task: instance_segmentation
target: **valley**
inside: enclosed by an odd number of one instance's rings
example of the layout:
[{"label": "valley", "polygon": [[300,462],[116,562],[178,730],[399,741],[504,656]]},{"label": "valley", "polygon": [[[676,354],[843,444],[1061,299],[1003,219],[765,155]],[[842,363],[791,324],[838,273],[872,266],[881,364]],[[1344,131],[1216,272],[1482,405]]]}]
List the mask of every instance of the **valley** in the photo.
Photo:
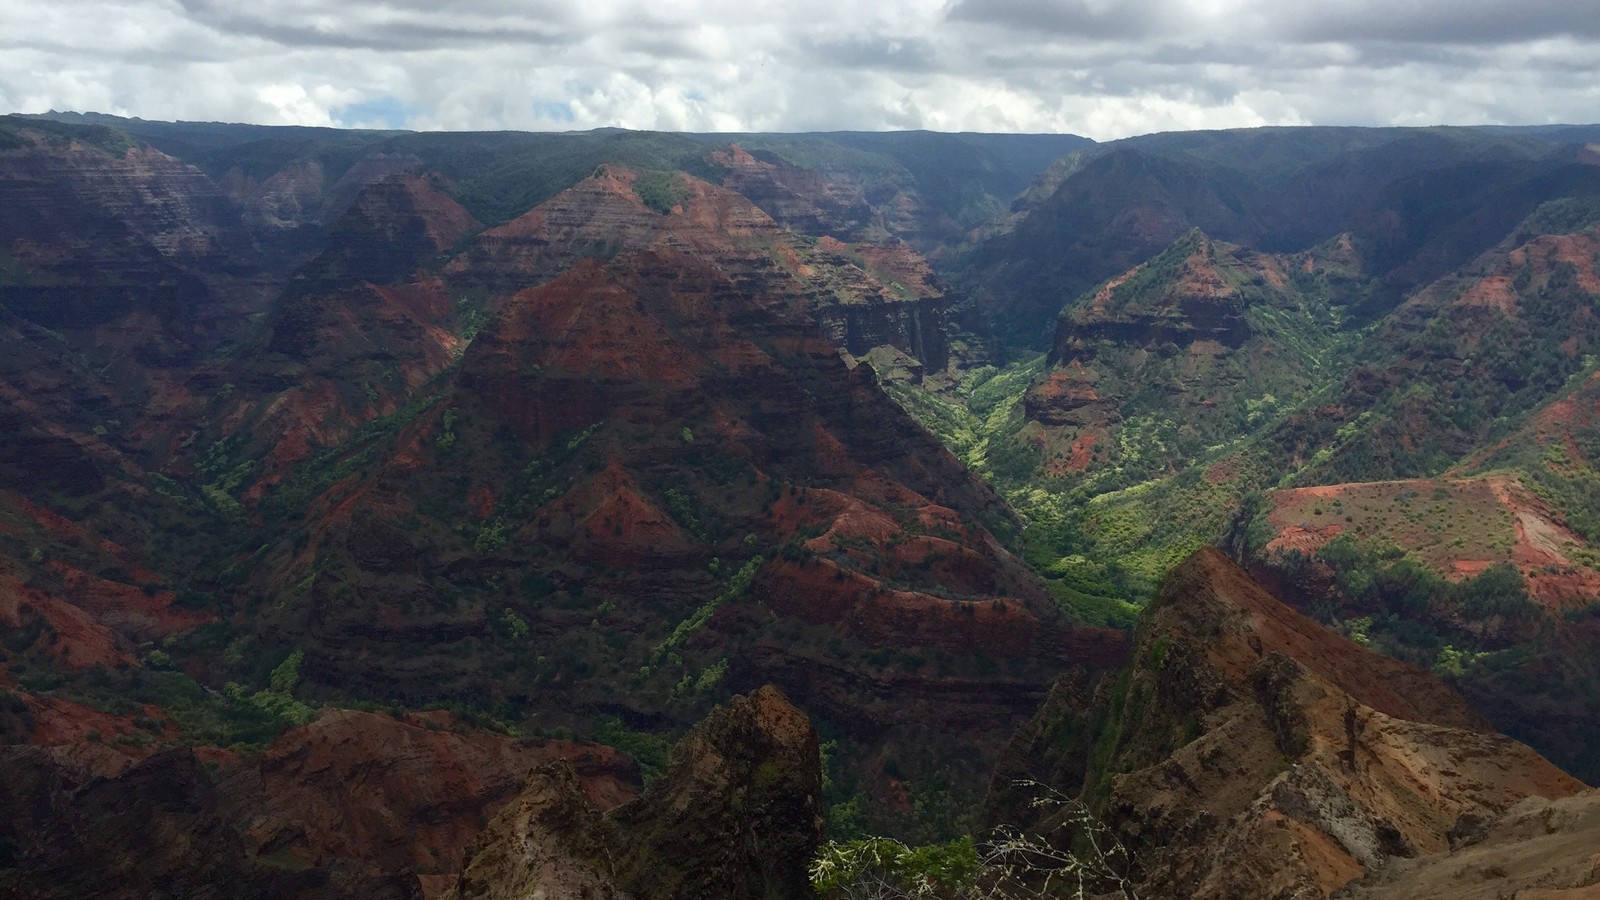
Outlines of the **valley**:
[{"label": "valley", "polygon": [[[1410,896],[1466,865],[1523,889],[1594,890],[1595,870],[1569,858],[1593,835],[1600,723],[1600,128],[1275,128],[1159,134],[1101,143],[1068,135],[398,132],[190,123],[62,114],[0,117],[0,749],[0,893],[76,897],[102,873],[114,896],[144,896],[158,880],[207,897],[244,882],[263,897],[814,897],[807,873],[820,851],[878,837],[935,848],[1003,826],[1068,849],[1102,827],[1126,856],[1086,886],[1095,897]],[[975,857],[947,882],[950,897],[996,883]],[[1039,789],[1078,804],[1082,820],[1040,814]]]}]

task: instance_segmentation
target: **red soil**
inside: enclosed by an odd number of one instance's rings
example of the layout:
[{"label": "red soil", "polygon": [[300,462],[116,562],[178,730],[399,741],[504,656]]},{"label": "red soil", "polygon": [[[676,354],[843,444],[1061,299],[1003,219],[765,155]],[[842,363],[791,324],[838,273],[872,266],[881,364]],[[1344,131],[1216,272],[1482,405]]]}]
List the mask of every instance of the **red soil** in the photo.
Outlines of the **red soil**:
[{"label": "red soil", "polygon": [[347,710],[325,710],[313,723],[283,734],[258,761],[242,761],[223,778],[222,791],[247,824],[247,834],[266,853],[287,851],[310,864],[336,859],[363,861],[378,871],[409,869],[426,875],[458,872],[467,845],[504,803],[516,795],[532,767],[562,759],[576,767],[591,802],[604,811],[634,798],[636,770],[626,758],[604,746],[561,741],[521,740],[498,734],[461,728],[445,712],[406,716],[402,721],[388,715]]},{"label": "red soil", "polygon": [[22,629],[36,616],[42,616],[55,632],[55,637],[40,639],[59,665],[72,669],[83,669],[98,666],[114,667],[131,663],[133,658],[119,647],[117,636],[105,625],[87,611],[62,600],[26,586],[13,575],[0,575],[0,627],[10,630]]}]

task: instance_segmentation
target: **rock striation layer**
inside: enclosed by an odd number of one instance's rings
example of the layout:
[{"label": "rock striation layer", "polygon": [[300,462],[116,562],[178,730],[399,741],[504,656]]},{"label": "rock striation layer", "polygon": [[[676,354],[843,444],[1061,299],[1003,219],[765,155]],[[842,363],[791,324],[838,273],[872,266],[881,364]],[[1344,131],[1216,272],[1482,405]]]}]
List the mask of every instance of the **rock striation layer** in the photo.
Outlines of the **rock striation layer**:
[{"label": "rock striation layer", "polygon": [[[1323,898],[1395,859],[1445,852],[1460,835],[1531,797],[1559,799],[1584,787],[1526,747],[1489,729],[1460,699],[1428,673],[1382,657],[1330,632],[1276,600],[1218,551],[1206,548],[1171,573],[1142,621],[1133,665],[1087,697],[1082,683],[1064,682],[1034,727],[1021,733],[1001,774],[1051,780],[1083,771],[1082,795],[1128,848],[1142,896]],[[990,801],[997,816],[1027,816],[1002,794]]]},{"label": "rock striation layer", "polygon": [[503,900],[540,896],[661,900],[715,897],[742,900],[811,896],[806,867],[822,840],[821,777],[817,738],[809,720],[775,689],[767,686],[716,709],[675,747],[666,768],[639,799],[603,815],[585,801],[571,769],[559,764],[536,769],[523,793],[509,804],[475,843],[463,875],[446,900]]}]

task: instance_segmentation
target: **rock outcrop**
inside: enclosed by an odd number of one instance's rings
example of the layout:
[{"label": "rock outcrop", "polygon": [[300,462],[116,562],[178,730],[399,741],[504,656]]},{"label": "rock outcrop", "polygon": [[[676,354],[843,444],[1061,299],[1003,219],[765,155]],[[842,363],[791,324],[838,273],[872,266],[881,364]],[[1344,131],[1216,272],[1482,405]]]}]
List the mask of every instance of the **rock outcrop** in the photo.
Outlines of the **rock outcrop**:
[{"label": "rock outcrop", "polygon": [[464,308],[433,270],[440,255],[482,227],[445,192],[448,185],[438,178],[407,172],[367,186],[332,225],[322,252],[290,279],[266,319],[258,345],[225,372],[230,388],[211,397],[202,433],[211,440],[231,441],[238,457],[252,461],[247,501],[259,500],[294,466],[319,450],[342,442],[362,425],[395,411],[458,359],[471,335],[463,333]]},{"label": "rock outcrop", "polygon": [[305,869],[272,865],[247,853],[245,840],[225,818],[210,777],[192,752],[182,749],[166,750],[114,777],[85,777],[37,747],[0,748],[0,811],[0,894],[41,899],[93,896],[129,900],[157,897],[230,898],[372,898],[376,900],[421,900],[418,880],[405,872],[373,876],[336,867]]},{"label": "rock outcrop", "polygon": [[293,859],[309,867],[343,866],[373,873],[414,872],[429,890],[452,881],[469,845],[494,814],[520,790],[530,770],[558,762],[572,772],[584,800],[603,811],[634,798],[639,778],[635,763],[605,746],[558,741],[520,740],[459,726],[445,713],[413,714],[403,718],[349,710],[327,710],[310,724],[283,734],[258,758],[246,758],[224,768],[218,787],[222,808],[258,855]]},{"label": "rock outcrop", "polygon": [[[638,767],[631,759],[603,745],[514,738],[463,726],[443,712],[394,716],[349,710],[325,710],[313,723],[285,732],[263,752],[169,749],[119,740],[125,732],[143,733],[104,713],[51,697],[23,713],[33,719],[33,745],[0,749],[6,776],[0,793],[0,890],[30,897],[79,897],[92,885],[98,896],[189,896],[436,897],[457,880],[469,845],[503,806],[522,790],[531,770],[559,764],[585,808],[604,812],[637,797]],[[251,883],[246,893],[233,893],[240,878]],[[65,727],[73,715],[82,721],[74,734]],[[147,706],[140,714],[159,716],[163,711]]]},{"label": "rock outcrop", "polygon": [[[1121,635],[1071,627],[1032,573],[994,537],[1015,526],[1001,500],[890,402],[865,366],[850,369],[785,292],[759,291],[706,260],[661,250],[584,260],[553,280],[510,297],[472,343],[435,407],[373,452],[376,462],[315,500],[306,518],[316,537],[275,551],[272,579],[310,579],[307,592],[265,613],[255,626],[304,644],[308,678],[320,685],[380,685],[414,705],[475,701],[501,670],[526,672],[522,707],[576,720],[623,712],[634,721],[688,725],[718,693],[774,682],[804,703],[819,697],[865,747],[949,713],[960,728],[965,783],[976,785],[993,739],[1009,730],[1065,659],[1098,667],[1120,658]],[[897,680],[882,668],[899,653],[926,655],[919,712],[870,723],[847,702],[856,686]]]},{"label": "rock outcrop", "polygon": [[820,760],[816,735],[808,719],[776,690],[768,686],[716,709],[675,747],[666,768],[638,800],[603,815],[586,802],[570,768],[559,764],[536,769],[523,793],[510,803],[476,842],[466,868],[447,900],[509,900],[528,897],[625,898],[668,900],[713,897],[741,900],[812,896],[806,867],[822,840]]},{"label": "rock outcrop", "polygon": [[1338,895],[1343,900],[1406,900],[1423,897],[1449,897],[1461,900],[1586,900],[1600,895],[1600,791],[1591,791],[1558,800],[1530,799],[1516,805],[1498,819],[1468,831],[1452,842],[1452,852],[1400,861]]},{"label": "rock outcrop", "polygon": [[[1445,851],[1465,829],[1494,818],[1531,796],[1559,800],[1584,787],[1521,744],[1494,732],[1458,697],[1425,672],[1367,651],[1295,612],[1268,594],[1218,551],[1205,549],[1171,573],[1142,620],[1133,666],[1086,698],[1081,684],[1062,683],[1042,719],[1020,735],[1002,775],[1062,784],[1066,774],[1084,770],[1082,795],[1127,846],[1144,896],[1322,898],[1394,860]],[[1027,816],[1016,805],[1014,789],[1004,785],[990,806],[996,816]]]},{"label": "rock outcrop", "polygon": [[1023,398],[1024,423],[1012,439],[1037,451],[1043,476],[1088,479],[1110,470],[1119,474],[1116,484],[1132,483],[1194,462],[1209,448],[1234,440],[1274,412],[1279,396],[1300,396],[1315,382],[1316,348],[1334,339],[1334,329],[1313,286],[1324,273],[1296,273],[1290,260],[1222,243],[1194,229],[1157,254],[1073,300],[1061,312],[1045,369]]},{"label": "rock outcrop", "polygon": [[946,302],[926,261],[903,243],[848,245],[827,236],[813,242],[794,235],[743,195],[680,173],[643,173],[618,166],[607,166],[510,222],[485,231],[445,268],[456,288],[501,299],[553,279],[585,258],[608,259],[622,253],[648,251],[695,259],[729,274],[751,293],[783,293],[797,298],[839,349],[859,356],[876,346],[891,345],[937,370],[948,364]]}]

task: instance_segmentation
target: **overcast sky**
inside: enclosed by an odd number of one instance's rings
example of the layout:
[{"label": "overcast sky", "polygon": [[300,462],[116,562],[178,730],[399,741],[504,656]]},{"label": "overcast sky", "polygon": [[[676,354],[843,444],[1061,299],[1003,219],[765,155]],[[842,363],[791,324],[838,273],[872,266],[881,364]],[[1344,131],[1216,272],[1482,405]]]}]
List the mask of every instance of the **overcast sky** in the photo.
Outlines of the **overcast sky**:
[{"label": "overcast sky", "polygon": [[0,0],[0,112],[96,111],[149,118],[428,129],[582,129],[600,126],[694,131],[868,129],[1070,132],[1105,139],[1162,130],[1278,124],[1511,124],[1600,121],[1600,0],[781,0],[121,0]]}]

